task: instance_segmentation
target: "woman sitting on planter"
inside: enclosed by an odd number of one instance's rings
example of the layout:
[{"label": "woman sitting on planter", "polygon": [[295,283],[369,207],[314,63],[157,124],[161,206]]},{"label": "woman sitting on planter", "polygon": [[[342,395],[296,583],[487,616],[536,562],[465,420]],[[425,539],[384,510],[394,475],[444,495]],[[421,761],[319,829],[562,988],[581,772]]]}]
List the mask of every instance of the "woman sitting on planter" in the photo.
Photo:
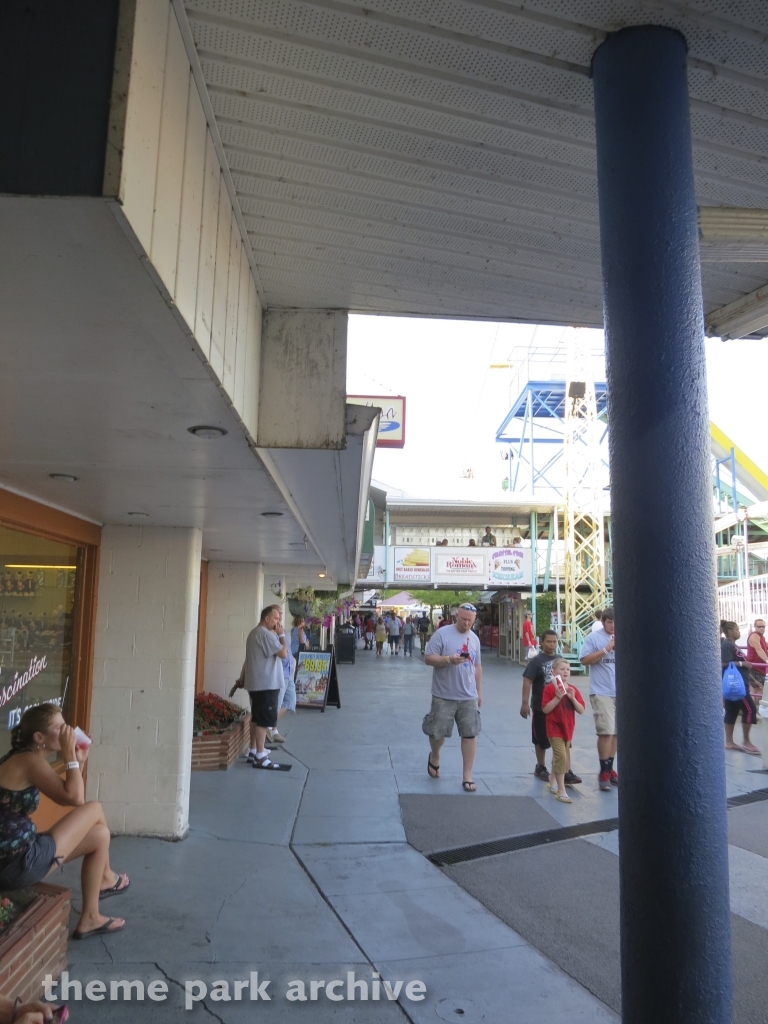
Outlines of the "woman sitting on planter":
[{"label": "woman sitting on planter", "polygon": [[[85,802],[81,767],[88,759],[89,747],[77,747],[73,727],[66,725],[57,706],[43,703],[26,711],[12,733],[12,749],[0,762],[0,890],[21,889],[41,881],[59,864],[83,857],[81,872],[82,912],[72,938],[81,939],[122,929],[126,921],[120,918],[107,918],[100,913],[98,900],[127,891],[129,884],[128,876],[112,872],[109,861],[110,834],[101,805],[95,801]],[[75,808],[44,834],[39,834],[28,816],[37,809],[40,791],[58,805]],[[48,753],[60,751],[66,766],[66,775],[61,779],[47,760]]]},{"label": "woman sitting on planter", "polygon": [[15,1005],[13,1000],[0,995],[0,1024],[45,1024],[52,1019],[53,1013],[56,1007],[39,1001],[19,1005]]}]

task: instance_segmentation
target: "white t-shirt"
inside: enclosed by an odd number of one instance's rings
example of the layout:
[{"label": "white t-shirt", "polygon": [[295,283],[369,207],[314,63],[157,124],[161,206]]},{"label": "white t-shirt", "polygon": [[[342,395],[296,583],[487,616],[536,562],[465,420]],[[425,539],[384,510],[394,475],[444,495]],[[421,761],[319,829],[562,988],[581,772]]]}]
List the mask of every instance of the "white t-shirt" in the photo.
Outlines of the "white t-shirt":
[{"label": "white t-shirt", "polygon": [[443,699],[455,701],[477,699],[475,668],[481,661],[481,647],[479,639],[471,630],[462,634],[454,624],[439,628],[433,635],[426,646],[425,655],[454,655],[466,650],[468,655],[462,663],[433,669],[432,694]]},{"label": "white t-shirt", "polygon": [[[589,666],[590,694],[616,697],[615,669],[615,650],[612,650],[597,662]],[[593,632],[584,640],[580,653],[581,657],[601,651],[606,647],[612,638],[602,627],[601,630]]]},{"label": "white t-shirt", "polygon": [[590,632],[593,633],[603,629],[603,624],[601,620],[595,620],[592,624]]},{"label": "white t-shirt", "polygon": [[249,633],[246,642],[245,673],[245,689],[249,691],[279,690],[283,682],[283,662],[276,656],[282,645],[277,635],[260,624]]}]

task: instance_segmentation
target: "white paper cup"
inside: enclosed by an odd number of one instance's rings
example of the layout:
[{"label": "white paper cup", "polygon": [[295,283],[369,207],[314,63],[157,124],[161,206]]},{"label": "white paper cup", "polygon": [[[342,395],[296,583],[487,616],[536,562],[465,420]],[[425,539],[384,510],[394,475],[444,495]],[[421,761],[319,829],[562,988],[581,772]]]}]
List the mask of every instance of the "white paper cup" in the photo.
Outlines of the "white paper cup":
[{"label": "white paper cup", "polygon": [[92,740],[79,727],[75,727],[74,730],[76,741],[76,747],[87,748],[92,744]]}]

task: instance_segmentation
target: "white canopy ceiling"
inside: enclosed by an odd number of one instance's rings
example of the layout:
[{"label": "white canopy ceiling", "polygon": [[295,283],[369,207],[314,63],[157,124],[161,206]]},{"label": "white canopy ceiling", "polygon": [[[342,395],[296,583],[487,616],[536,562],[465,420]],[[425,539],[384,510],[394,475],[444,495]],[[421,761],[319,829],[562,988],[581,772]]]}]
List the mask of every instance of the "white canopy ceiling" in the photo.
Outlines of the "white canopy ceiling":
[{"label": "white canopy ceiling", "polygon": [[[660,23],[680,30],[687,39],[697,195],[700,206],[768,207],[767,4],[762,0],[657,0],[533,0],[524,4],[494,0],[185,0],[185,7],[249,234],[267,305],[347,308],[351,310],[602,325],[602,307],[590,59],[605,33],[633,24]],[[729,262],[703,265],[704,302],[707,313],[758,288],[768,280],[768,263]]]}]

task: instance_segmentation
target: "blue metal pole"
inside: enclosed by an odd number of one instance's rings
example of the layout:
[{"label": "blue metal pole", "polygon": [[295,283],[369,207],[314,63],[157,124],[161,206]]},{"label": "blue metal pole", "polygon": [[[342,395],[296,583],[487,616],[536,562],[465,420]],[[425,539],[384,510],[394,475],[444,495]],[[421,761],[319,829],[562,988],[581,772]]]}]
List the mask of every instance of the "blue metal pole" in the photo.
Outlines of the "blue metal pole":
[{"label": "blue metal pole", "polygon": [[532,623],[534,635],[538,637],[536,604],[537,588],[537,545],[538,517],[536,511],[530,513],[530,531],[531,551],[532,573],[532,595],[531,599]]},{"label": "blue metal pole", "polygon": [[[593,57],[598,183],[611,432],[613,571],[616,617],[619,758],[621,766],[620,837],[622,1024],[730,1024],[732,995],[725,780],[708,417],[698,239],[686,73],[686,42],[680,33],[663,27],[643,26],[612,33]],[[683,623],[688,649],[696,651],[696,658],[674,657]]]}]

